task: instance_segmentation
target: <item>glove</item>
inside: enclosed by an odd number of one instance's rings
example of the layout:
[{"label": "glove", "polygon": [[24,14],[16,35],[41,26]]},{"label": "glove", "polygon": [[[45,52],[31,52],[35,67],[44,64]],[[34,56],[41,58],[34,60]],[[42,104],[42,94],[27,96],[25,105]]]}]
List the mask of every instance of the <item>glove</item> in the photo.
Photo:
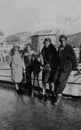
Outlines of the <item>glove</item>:
[{"label": "glove", "polygon": [[48,64],[44,66],[43,70],[50,71],[51,71],[51,66],[50,68],[49,64]]}]

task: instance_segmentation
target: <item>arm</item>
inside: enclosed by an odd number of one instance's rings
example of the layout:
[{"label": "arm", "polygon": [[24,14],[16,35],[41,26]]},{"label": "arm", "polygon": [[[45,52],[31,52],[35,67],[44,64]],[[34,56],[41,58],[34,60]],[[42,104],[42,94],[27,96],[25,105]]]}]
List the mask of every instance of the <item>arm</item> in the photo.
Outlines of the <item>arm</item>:
[{"label": "arm", "polygon": [[10,67],[11,67],[11,51],[10,51],[6,58],[7,61]]},{"label": "arm", "polygon": [[59,54],[55,47],[53,47],[52,50],[52,56],[51,65],[52,69],[57,68],[57,67],[59,64]]},{"label": "arm", "polygon": [[25,73],[26,67],[25,68],[25,64],[22,58],[21,60],[22,65],[22,69],[23,73]]},{"label": "arm", "polygon": [[25,64],[23,60],[24,59],[21,59],[23,71],[24,70],[26,69]]},{"label": "arm", "polygon": [[69,56],[68,58],[72,61],[73,69],[79,70],[77,68],[77,61],[75,53],[72,47],[70,45],[70,49]]}]

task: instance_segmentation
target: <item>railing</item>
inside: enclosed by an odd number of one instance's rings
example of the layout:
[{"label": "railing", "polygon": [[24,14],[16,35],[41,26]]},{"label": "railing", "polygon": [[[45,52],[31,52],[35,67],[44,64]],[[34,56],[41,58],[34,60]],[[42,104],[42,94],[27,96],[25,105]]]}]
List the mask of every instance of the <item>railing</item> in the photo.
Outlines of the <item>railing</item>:
[{"label": "railing", "polygon": [[[64,95],[62,96],[68,96],[73,97],[71,96],[76,97],[81,97],[81,85],[80,87],[81,83],[81,75],[77,76],[74,78],[73,76],[77,71],[76,72],[72,72],[70,75],[70,77],[71,75],[70,80],[68,80],[65,88],[62,94]],[[7,83],[12,84],[11,77],[11,69],[10,68],[8,69],[9,68],[5,69],[7,68],[4,68],[0,69],[0,81],[3,85],[5,83],[9,84]],[[42,87],[42,72],[41,70],[41,75],[39,75],[39,80],[38,78],[39,81],[39,85],[41,89]],[[38,87],[37,80],[38,79],[35,79],[35,83],[36,89]],[[73,78],[71,82],[71,76]],[[50,87],[46,88],[49,89],[49,88]],[[33,82],[33,77],[32,80]],[[12,88],[11,85],[10,87]],[[80,83],[79,81],[80,79]],[[24,83],[26,83],[25,81]]]},{"label": "railing", "polygon": [[[7,77],[11,79],[11,75],[8,75],[7,72],[5,76],[5,71],[10,71],[11,74],[11,69],[6,68],[8,69],[4,68],[1,68],[3,69],[0,69],[0,71],[4,71],[4,74],[0,74],[0,78],[2,81],[4,76],[6,79]],[[81,85],[81,83],[79,82],[69,82],[68,80],[67,84],[74,84]],[[42,78],[38,78],[40,79],[38,80],[42,82]],[[36,78],[35,80],[37,80]],[[71,74],[71,76],[72,76],[72,75]],[[2,76],[2,79],[1,78]],[[32,78],[32,80],[33,80],[33,79]],[[6,81],[6,80],[5,79],[5,81]],[[7,79],[7,81],[8,81],[8,80]]]}]

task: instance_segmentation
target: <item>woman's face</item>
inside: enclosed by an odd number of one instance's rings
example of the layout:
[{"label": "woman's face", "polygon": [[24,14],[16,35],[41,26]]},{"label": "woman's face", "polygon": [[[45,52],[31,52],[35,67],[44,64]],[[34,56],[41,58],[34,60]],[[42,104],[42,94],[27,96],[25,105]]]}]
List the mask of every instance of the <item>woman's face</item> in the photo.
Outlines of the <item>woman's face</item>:
[{"label": "woman's face", "polygon": [[27,47],[27,51],[30,52],[31,50],[31,46],[29,44]]},{"label": "woman's face", "polygon": [[61,44],[64,48],[66,45],[66,40],[67,39],[63,38],[60,40],[62,41]]},{"label": "woman's face", "polygon": [[46,49],[50,44],[50,42],[49,41],[45,41],[45,43]]},{"label": "woman's face", "polygon": [[14,49],[15,53],[18,52],[18,47],[15,47]]}]

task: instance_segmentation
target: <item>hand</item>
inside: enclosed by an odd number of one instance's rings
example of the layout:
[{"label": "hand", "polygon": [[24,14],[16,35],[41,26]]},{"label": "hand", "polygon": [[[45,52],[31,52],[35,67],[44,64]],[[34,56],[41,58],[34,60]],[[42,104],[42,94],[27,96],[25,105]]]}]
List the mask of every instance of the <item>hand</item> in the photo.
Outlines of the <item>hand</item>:
[{"label": "hand", "polygon": [[43,70],[43,67],[41,65],[40,69]]},{"label": "hand", "polygon": [[80,75],[81,73],[79,69],[74,75],[74,77]]},{"label": "hand", "polygon": [[46,67],[45,65],[43,69],[47,71],[51,71],[51,67],[47,64]]},{"label": "hand", "polygon": [[23,73],[25,73],[25,69],[24,68]]},{"label": "hand", "polygon": [[51,67],[49,65],[49,71],[51,71]]}]

